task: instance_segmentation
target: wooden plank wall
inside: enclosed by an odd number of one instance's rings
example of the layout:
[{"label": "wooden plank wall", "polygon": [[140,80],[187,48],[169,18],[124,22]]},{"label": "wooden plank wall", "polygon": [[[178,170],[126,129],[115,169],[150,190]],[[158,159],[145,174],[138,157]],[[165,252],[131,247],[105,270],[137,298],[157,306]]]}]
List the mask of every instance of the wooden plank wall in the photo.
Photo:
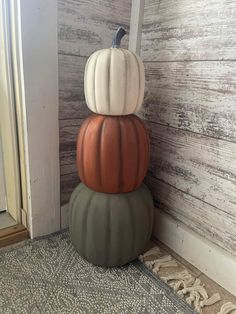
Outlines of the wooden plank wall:
[{"label": "wooden plank wall", "polygon": [[[75,165],[75,158],[76,138],[80,124],[90,113],[85,103],[83,87],[83,77],[86,61],[90,54],[99,49],[110,47],[112,38],[117,26],[122,25],[128,30],[130,22],[131,0],[97,0],[93,1],[85,0],[58,0],[58,25],[59,69],[59,110],[60,132],[60,159],[61,181],[61,203],[62,205],[68,202],[71,193],[79,181]],[[123,41],[124,48],[128,46],[128,35]]]},{"label": "wooden plank wall", "polygon": [[146,182],[154,193],[155,205],[202,236],[221,247],[236,255],[236,18],[236,0],[145,0],[142,34],[141,55],[145,63],[146,75],[146,89],[144,106],[140,114],[146,121],[151,137],[151,161]]}]

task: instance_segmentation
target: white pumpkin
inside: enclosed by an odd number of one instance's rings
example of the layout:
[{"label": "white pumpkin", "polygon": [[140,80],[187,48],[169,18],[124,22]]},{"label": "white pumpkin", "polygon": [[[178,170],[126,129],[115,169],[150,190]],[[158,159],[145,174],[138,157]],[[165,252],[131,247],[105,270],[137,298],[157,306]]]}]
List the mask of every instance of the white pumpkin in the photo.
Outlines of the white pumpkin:
[{"label": "white pumpkin", "polygon": [[129,50],[118,48],[122,37],[126,33],[123,28],[119,28],[113,40],[113,46],[107,49],[103,49],[95,52],[90,56],[85,67],[84,83],[85,99],[90,110],[98,114],[111,115],[126,115],[134,113],[139,110],[143,102],[145,78],[144,73],[144,66],[139,56]]}]

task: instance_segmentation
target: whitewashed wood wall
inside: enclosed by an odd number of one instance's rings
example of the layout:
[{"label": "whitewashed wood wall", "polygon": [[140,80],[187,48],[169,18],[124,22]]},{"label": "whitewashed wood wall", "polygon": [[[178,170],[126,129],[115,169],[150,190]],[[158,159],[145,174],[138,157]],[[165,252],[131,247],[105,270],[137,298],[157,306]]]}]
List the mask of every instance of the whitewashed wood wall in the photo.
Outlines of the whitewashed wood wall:
[{"label": "whitewashed wood wall", "polygon": [[236,255],[236,0],[145,0],[142,34],[141,55],[145,63],[146,75],[146,85],[145,104],[140,115],[145,119],[151,135],[151,160],[147,179],[147,183],[151,189],[155,200],[156,207],[160,208],[185,225],[205,238]]},{"label": "whitewashed wood wall", "polygon": [[[113,35],[118,26],[122,25],[125,29],[129,30],[131,6],[131,0],[93,0],[58,0],[58,24],[59,68],[59,110],[60,132],[60,160],[61,182],[61,203],[62,205],[68,202],[71,193],[75,187],[79,182],[75,164],[76,151],[76,139],[79,127],[81,123],[90,113],[85,103],[83,85],[83,79],[85,63],[90,54],[99,49],[110,47]],[[128,35],[123,39],[123,44],[126,48],[128,44]]]}]

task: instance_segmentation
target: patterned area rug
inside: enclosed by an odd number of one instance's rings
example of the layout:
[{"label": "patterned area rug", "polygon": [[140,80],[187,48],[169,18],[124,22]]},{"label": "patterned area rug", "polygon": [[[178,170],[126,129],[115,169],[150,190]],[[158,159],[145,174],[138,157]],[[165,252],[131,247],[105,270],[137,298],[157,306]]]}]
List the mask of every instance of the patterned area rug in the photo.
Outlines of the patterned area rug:
[{"label": "patterned area rug", "polygon": [[145,267],[141,262],[137,261],[120,268],[104,268],[94,266],[82,259],[74,249],[70,241],[67,231],[32,241],[30,240],[10,248],[0,250],[0,313],[8,314],[13,313],[19,314],[24,313],[36,314],[53,313],[105,313],[156,313],[166,314],[173,313],[195,313],[182,299],[176,296],[167,285],[162,282]]}]

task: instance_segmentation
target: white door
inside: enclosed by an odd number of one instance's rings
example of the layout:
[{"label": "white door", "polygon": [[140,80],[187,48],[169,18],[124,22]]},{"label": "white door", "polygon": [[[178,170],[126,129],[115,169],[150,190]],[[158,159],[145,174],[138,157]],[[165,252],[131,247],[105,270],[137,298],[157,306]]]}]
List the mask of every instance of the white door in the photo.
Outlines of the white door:
[{"label": "white door", "polygon": [[17,131],[15,110],[15,106],[14,102],[15,100],[13,87],[12,64],[11,38],[10,31],[9,20],[8,16],[9,14],[7,5],[5,0],[1,0],[0,3],[0,78],[0,132],[2,147],[2,155],[3,171],[1,168],[1,177],[5,182],[6,205],[7,210],[17,223],[21,223],[21,194],[20,185],[19,162],[18,154]]}]

